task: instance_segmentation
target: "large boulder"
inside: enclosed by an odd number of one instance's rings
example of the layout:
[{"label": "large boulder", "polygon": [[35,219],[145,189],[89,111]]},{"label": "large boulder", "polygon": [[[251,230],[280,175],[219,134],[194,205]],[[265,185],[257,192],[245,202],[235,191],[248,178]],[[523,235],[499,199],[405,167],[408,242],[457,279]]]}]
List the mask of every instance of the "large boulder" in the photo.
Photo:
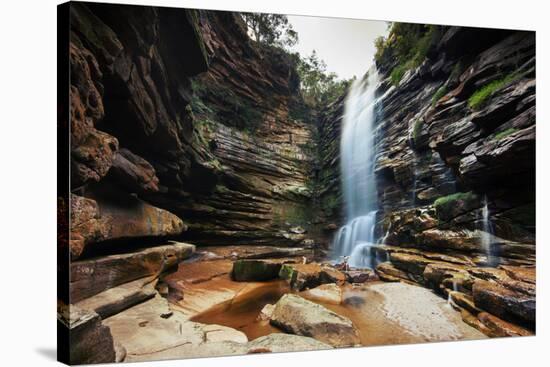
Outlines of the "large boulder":
[{"label": "large boulder", "polygon": [[320,305],[307,300],[299,296],[291,294],[286,294],[276,303],[275,308],[271,317],[270,323],[290,333],[300,335],[312,337],[324,343],[337,347],[345,347],[354,346],[360,344],[359,334],[352,322],[347,318],[337,314]]},{"label": "large boulder", "polygon": [[234,262],[231,275],[233,280],[240,281],[262,281],[271,280],[277,278],[284,260],[259,260],[254,259],[250,260],[241,259]]},{"label": "large boulder", "polygon": [[380,279],[387,282],[398,282],[403,281],[410,282],[411,280],[407,272],[397,268],[390,262],[384,262],[376,266],[376,272]]}]

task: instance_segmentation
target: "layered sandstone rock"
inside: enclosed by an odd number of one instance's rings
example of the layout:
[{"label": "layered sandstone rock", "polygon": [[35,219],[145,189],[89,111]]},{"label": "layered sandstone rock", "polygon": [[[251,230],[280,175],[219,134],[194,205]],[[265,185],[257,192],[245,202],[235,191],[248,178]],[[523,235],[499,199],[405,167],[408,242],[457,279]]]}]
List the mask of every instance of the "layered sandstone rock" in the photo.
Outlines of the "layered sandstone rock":
[{"label": "layered sandstone rock", "polygon": [[165,245],[142,249],[120,254],[109,255],[91,259],[87,259],[71,262],[70,290],[72,303],[76,302],[117,286],[138,279],[152,276],[157,277],[167,270],[178,265],[183,260],[191,255],[196,247],[192,245],[181,243],[171,243]]},{"label": "layered sandstone rock", "polygon": [[[440,37],[434,41],[421,65],[406,72],[398,83],[392,85],[390,74],[396,63],[395,58],[380,60],[377,65],[382,81],[378,88],[380,119],[375,131],[376,151],[375,169],[379,207],[376,229],[377,236],[386,246],[375,246],[373,250],[378,264],[377,273],[382,280],[422,284],[440,291],[451,299],[478,328],[492,335],[515,334],[504,325],[534,331],[535,288],[521,274],[529,273],[535,264],[535,222],[534,159],[536,131],[535,108],[535,38],[532,32],[475,29],[462,27],[439,27]],[[338,161],[338,143],[343,104],[342,100],[321,113],[319,129],[328,149],[323,161],[329,176],[334,170],[331,165]],[[328,178],[323,184],[324,192],[338,193]]]},{"label": "layered sandstone rock", "polygon": [[85,251],[101,250],[108,246],[104,241],[113,240],[127,240],[135,238],[139,239],[155,237],[163,238],[176,236],[182,233],[186,227],[180,218],[165,210],[150,205],[134,196],[114,192],[109,194],[109,198],[101,197],[96,200],[71,194],[71,235],[70,244],[72,259],[77,259]]},{"label": "layered sandstone rock", "polygon": [[101,316],[94,312],[79,308],[73,305],[69,307],[65,305],[58,305],[58,327],[65,329],[69,336],[70,349],[69,352],[69,360],[71,364],[114,363],[112,362],[119,361],[111,333],[109,327],[102,324]]}]

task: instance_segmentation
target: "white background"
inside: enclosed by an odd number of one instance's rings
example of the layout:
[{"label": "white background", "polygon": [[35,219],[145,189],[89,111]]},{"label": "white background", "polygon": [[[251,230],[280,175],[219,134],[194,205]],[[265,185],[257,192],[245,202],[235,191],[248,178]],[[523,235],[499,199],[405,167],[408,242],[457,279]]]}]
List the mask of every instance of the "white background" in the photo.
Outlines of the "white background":
[{"label": "white background", "polygon": [[[0,242],[1,300],[0,305],[1,365],[9,366],[28,365],[54,365],[56,348],[55,319],[56,161],[56,5],[58,1],[12,1],[3,1],[0,18],[0,140]],[[289,366],[300,365],[309,367],[326,366],[416,366],[502,366],[539,365],[549,358],[550,342],[548,327],[549,304],[547,286],[548,227],[545,210],[548,206],[548,165],[550,140],[548,136],[549,72],[549,11],[542,0],[490,1],[486,0],[430,1],[393,0],[375,1],[334,0],[329,2],[298,0],[276,0],[268,1],[248,0],[156,1],[129,1],[134,3],[217,9],[242,10],[432,23],[529,29],[537,31],[537,115],[540,122],[537,131],[538,209],[537,218],[538,240],[537,252],[538,274],[537,337],[415,345],[376,347],[306,353],[280,354],[146,363],[142,366]]]}]

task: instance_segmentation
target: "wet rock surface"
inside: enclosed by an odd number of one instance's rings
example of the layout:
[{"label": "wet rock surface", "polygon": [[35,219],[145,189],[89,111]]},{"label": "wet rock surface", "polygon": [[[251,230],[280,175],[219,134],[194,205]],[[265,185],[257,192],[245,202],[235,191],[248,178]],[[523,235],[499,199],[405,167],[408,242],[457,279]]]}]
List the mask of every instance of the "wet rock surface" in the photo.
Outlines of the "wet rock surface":
[{"label": "wet rock surface", "polygon": [[[534,332],[536,301],[536,292],[534,280],[535,270],[534,266],[502,265],[496,268],[486,267],[479,267],[475,262],[475,257],[466,256],[447,255],[419,250],[392,246],[378,246],[379,251],[386,251],[390,253],[390,262],[383,262],[377,266],[376,270],[381,280],[420,284],[433,289],[437,292],[450,298],[457,309],[465,311],[464,317],[474,320],[479,329],[489,335],[504,335],[500,325],[510,324],[510,329],[516,328],[526,334]],[[484,323],[476,317],[482,314],[488,314],[492,317],[483,316]]]}]

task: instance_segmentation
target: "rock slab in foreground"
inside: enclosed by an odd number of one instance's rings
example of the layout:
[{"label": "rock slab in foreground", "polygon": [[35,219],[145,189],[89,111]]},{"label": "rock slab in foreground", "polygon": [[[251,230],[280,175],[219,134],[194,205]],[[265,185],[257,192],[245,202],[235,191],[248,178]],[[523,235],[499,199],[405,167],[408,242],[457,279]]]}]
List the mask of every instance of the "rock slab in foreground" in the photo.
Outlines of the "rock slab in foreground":
[{"label": "rock slab in foreground", "polygon": [[110,255],[98,258],[71,262],[71,277],[70,282],[71,302],[75,303],[109,289],[128,282],[145,277],[154,276],[156,277],[166,270],[177,265],[181,261],[191,255],[195,250],[195,246],[190,244],[175,242],[170,242],[165,245],[139,250],[128,253]]},{"label": "rock slab in foreground", "polygon": [[279,333],[274,333],[256,339],[248,343],[248,350],[247,354],[262,353],[267,353],[272,352],[276,353],[283,352],[293,352],[318,350],[331,349],[333,348],[329,345],[312,338],[303,336]]},{"label": "rock slab in foreground", "polygon": [[111,288],[96,295],[76,303],[77,306],[83,309],[94,311],[104,319],[155,296],[157,292],[155,288],[157,281],[156,277],[146,277]]},{"label": "rock slab in foreground", "polygon": [[286,294],[276,304],[270,322],[273,325],[293,334],[312,337],[324,343],[337,347],[348,347],[358,345],[360,342],[358,331],[350,320],[333,312],[322,306],[296,295]]}]

